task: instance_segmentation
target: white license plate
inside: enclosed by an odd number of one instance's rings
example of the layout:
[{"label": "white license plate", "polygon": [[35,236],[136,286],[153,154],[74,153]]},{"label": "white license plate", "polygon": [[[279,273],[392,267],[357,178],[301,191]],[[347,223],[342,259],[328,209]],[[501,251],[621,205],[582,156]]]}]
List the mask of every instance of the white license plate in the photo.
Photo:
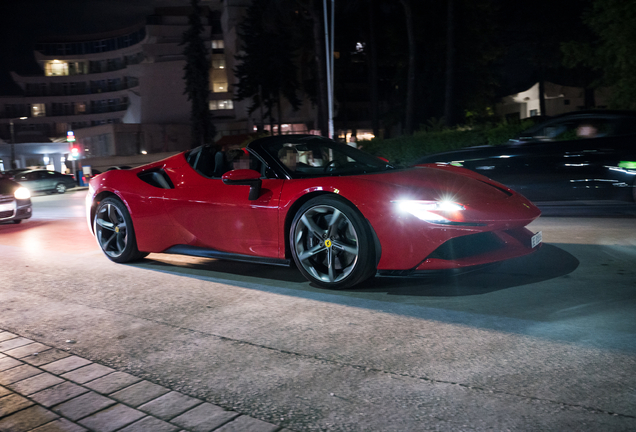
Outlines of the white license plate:
[{"label": "white license plate", "polygon": [[9,211],[14,210],[15,206],[14,202],[12,202],[10,203],[0,204],[0,212]]},{"label": "white license plate", "polygon": [[542,240],[542,233],[541,231],[532,236],[531,241],[531,247],[534,248],[540,244],[541,244]]}]

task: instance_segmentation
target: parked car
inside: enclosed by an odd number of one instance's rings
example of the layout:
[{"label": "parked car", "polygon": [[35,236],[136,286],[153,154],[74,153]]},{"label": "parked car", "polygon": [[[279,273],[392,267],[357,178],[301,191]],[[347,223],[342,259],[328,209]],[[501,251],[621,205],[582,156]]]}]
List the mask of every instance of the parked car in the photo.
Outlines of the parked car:
[{"label": "parked car", "polygon": [[540,123],[504,145],[477,147],[430,155],[420,159],[417,163],[445,163],[469,169],[506,185],[534,201],[617,200],[636,201],[636,113],[623,111],[582,111],[562,115]]},{"label": "parked car", "polygon": [[533,252],[540,245],[541,233],[533,234],[525,227],[541,213],[529,200],[504,186],[463,168],[434,165],[416,168],[399,168],[347,145],[313,135],[286,135],[256,139],[244,149],[219,152],[208,146],[202,146],[154,163],[128,170],[111,170],[91,179],[87,199],[87,216],[90,227],[105,255],[114,262],[127,262],[140,259],[153,251],[279,265],[295,264],[302,274],[317,286],[335,289],[348,288],[378,274],[403,276],[436,270],[462,269],[522,256]]},{"label": "parked car", "polygon": [[21,169],[15,169],[11,170],[3,171],[1,173],[4,178],[14,179],[17,174],[27,171],[31,170],[31,168],[23,168]]},{"label": "parked car", "polygon": [[11,222],[16,223],[21,223],[25,219],[32,217],[32,205],[29,190],[18,183],[4,176],[0,176],[0,223]]},{"label": "parked car", "polygon": [[17,182],[29,189],[31,193],[48,192],[56,192],[60,194],[65,193],[67,189],[73,188],[77,185],[73,176],[54,171],[40,169],[21,172],[17,174],[14,179]]}]

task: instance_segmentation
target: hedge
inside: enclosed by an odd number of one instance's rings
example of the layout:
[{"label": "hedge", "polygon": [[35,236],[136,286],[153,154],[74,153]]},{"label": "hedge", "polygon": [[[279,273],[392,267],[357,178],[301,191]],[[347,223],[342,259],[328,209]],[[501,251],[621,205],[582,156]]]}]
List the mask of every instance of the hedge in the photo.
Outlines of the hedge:
[{"label": "hedge", "polygon": [[359,142],[359,147],[368,153],[388,159],[391,163],[401,165],[410,165],[424,155],[454,150],[466,147],[485,145],[497,145],[502,144],[515,137],[533,125],[532,120],[512,123],[501,123],[493,126],[489,125],[466,128],[447,129],[440,131],[419,131],[410,136],[404,136],[387,139],[376,138],[372,140]]}]

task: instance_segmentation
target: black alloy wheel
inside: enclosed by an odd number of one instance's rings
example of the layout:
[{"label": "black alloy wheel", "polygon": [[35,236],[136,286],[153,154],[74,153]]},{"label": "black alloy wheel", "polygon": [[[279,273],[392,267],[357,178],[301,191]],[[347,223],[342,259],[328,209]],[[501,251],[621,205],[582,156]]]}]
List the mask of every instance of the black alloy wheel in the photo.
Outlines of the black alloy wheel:
[{"label": "black alloy wheel", "polygon": [[332,289],[345,289],[361,283],[375,274],[375,249],[367,222],[355,207],[345,200],[337,196],[323,195],[310,200],[302,206],[295,216],[290,229],[290,245],[293,258],[299,270],[309,281],[320,287]]},{"label": "black alloy wheel", "polygon": [[109,197],[100,202],[97,208],[94,223],[94,232],[97,240],[102,250],[110,260],[119,263],[123,263],[141,259],[149,254],[138,251],[132,220],[129,213],[125,205],[118,199],[113,197]]}]

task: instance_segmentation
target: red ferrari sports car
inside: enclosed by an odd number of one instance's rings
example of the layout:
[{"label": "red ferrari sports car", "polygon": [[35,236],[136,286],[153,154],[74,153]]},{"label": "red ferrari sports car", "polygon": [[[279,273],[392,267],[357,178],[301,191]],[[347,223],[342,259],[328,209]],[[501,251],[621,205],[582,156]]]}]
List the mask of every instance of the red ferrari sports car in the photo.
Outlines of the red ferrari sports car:
[{"label": "red ferrari sports car", "polygon": [[541,233],[534,234],[525,227],[540,215],[540,211],[527,199],[505,186],[466,169],[445,165],[428,164],[409,168],[397,167],[353,147],[314,135],[283,135],[254,140],[244,149],[221,152],[210,146],[202,146],[154,163],[132,169],[108,171],[91,179],[87,201],[87,216],[89,225],[105,255],[113,261],[122,263],[140,259],[151,253],[168,253],[281,265],[295,264],[303,275],[317,286],[334,289],[349,288],[375,275],[406,276],[436,270],[462,269],[526,255],[541,245]]}]

